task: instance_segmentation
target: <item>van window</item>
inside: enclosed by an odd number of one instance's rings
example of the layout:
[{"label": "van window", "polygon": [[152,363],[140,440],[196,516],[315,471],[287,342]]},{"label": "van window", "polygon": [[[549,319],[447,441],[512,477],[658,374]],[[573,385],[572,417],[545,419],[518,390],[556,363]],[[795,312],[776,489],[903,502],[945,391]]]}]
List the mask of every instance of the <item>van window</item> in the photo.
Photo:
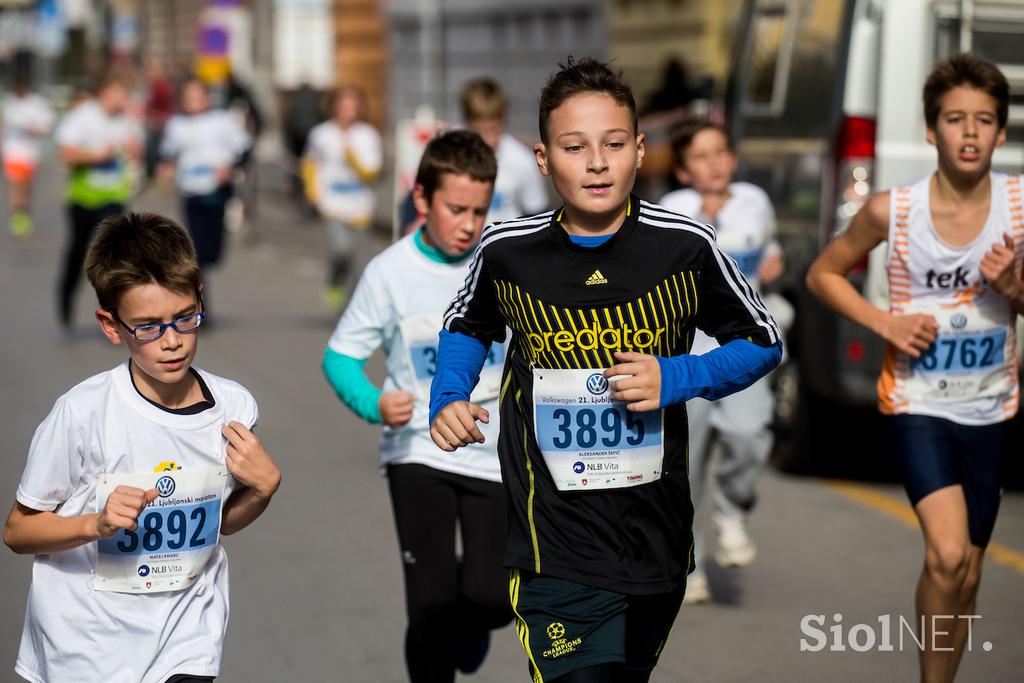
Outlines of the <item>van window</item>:
[{"label": "van window", "polygon": [[781,114],[784,103],[793,44],[793,30],[797,13],[796,3],[792,0],[757,0],[751,22],[751,48],[748,81],[744,101],[744,113]]}]

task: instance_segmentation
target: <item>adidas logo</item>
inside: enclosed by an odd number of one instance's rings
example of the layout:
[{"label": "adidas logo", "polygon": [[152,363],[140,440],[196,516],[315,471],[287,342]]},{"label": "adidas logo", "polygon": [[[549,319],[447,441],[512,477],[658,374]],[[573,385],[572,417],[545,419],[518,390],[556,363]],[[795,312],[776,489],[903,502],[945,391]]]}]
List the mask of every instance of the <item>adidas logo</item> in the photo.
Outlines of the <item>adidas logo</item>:
[{"label": "adidas logo", "polygon": [[592,285],[596,285],[607,284],[608,280],[604,277],[600,270],[598,269],[586,280],[585,284],[589,286]]}]

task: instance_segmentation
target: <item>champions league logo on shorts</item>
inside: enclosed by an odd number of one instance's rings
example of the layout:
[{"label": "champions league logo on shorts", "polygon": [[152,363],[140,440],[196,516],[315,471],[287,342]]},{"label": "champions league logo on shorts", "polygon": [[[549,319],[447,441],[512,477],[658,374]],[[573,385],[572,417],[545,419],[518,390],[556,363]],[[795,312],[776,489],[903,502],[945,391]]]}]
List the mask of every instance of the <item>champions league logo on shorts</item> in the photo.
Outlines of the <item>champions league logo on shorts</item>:
[{"label": "champions league logo on shorts", "polygon": [[601,373],[594,373],[587,378],[586,385],[588,391],[594,395],[600,395],[606,392],[608,388],[608,381]]},{"label": "champions league logo on shorts", "polygon": [[166,498],[174,493],[176,487],[174,479],[169,476],[164,476],[156,481],[155,487],[160,497]]}]

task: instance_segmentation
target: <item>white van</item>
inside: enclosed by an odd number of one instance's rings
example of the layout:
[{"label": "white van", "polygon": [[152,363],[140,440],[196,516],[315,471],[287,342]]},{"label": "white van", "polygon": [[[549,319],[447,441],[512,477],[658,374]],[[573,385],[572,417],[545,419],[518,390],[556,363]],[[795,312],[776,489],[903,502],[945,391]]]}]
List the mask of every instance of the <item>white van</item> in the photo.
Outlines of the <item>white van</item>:
[{"label": "white van", "polygon": [[[776,454],[783,469],[799,469],[821,458],[824,447],[835,447],[836,407],[844,423],[868,416],[876,403],[875,384],[882,358],[883,342],[862,328],[823,309],[802,283],[806,269],[823,246],[843,229],[871,193],[923,177],[936,168],[936,153],[926,142],[921,93],[925,79],[935,63],[956,52],[969,51],[998,64],[1012,85],[1008,144],[995,153],[995,169],[1021,172],[1024,160],[1024,0],[746,0],[739,37],[740,48],[732,74],[728,110],[741,161],[740,176],[763,187],[773,199],[787,252],[788,274],[784,292],[797,309],[796,324],[787,341],[794,360],[779,378],[779,413],[783,436]],[[849,278],[877,303],[885,302],[884,247]]]}]

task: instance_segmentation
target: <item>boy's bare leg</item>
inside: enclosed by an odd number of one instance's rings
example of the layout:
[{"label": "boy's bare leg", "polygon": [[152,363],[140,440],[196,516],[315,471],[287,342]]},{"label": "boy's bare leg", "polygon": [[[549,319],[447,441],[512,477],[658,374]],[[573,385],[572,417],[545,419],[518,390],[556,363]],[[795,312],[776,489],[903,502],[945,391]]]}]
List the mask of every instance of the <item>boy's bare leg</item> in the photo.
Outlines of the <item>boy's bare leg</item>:
[{"label": "boy's bare leg", "polygon": [[28,237],[31,232],[31,224],[29,216],[29,209],[31,181],[25,180],[13,180],[9,179],[8,183],[11,212],[11,232],[18,237]]},{"label": "boy's bare leg", "polygon": [[952,680],[966,636],[966,623],[961,630],[959,615],[965,607],[972,609],[977,587],[977,571],[973,577],[973,586],[968,580],[971,574],[972,556],[967,520],[967,510],[962,488],[958,484],[937,490],[926,496],[915,507],[925,538],[925,564],[917,586],[916,601],[919,620],[923,620],[923,629],[920,634],[924,645],[920,657],[922,683],[946,683]]},{"label": "boy's bare leg", "polygon": [[968,641],[969,630],[976,624],[968,618],[975,614],[977,593],[980,583],[984,553],[984,549],[977,546],[972,545],[970,549],[970,557],[966,579],[961,589],[958,614],[962,617],[956,620],[953,636],[955,650],[953,654],[951,666],[948,671],[948,680],[952,681],[954,677]]}]

